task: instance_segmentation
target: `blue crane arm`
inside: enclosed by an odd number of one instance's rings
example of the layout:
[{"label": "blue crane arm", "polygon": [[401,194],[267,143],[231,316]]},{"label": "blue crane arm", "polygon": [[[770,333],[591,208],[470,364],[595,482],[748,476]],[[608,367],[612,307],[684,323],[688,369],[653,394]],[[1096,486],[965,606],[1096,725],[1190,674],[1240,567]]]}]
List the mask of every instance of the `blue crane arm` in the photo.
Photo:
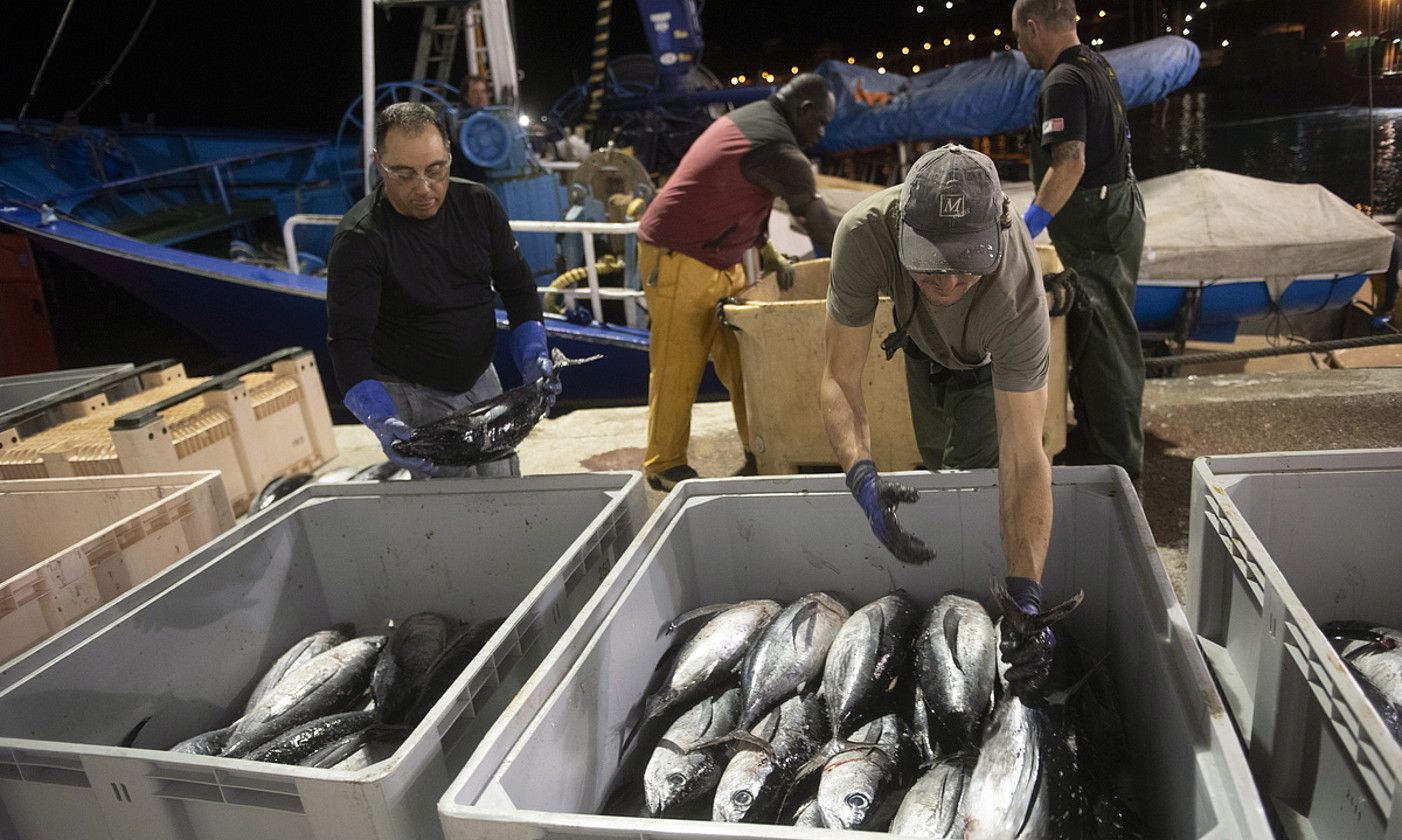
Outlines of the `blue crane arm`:
[{"label": "blue crane arm", "polygon": [[679,85],[692,69],[700,65],[704,45],[698,10],[694,0],[636,0],[653,59],[664,91]]}]

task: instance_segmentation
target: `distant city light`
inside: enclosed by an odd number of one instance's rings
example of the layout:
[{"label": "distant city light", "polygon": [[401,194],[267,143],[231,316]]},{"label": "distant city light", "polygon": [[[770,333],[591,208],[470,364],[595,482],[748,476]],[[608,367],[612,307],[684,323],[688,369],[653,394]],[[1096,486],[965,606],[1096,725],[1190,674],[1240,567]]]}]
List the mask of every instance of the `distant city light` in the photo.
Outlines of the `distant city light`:
[{"label": "distant city light", "polygon": [[1186,22],[1190,22],[1193,20],[1193,16],[1191,14],[1187,14],[1184,18],[1185,23]]},{"label": "distant city light", "polygon": [[1229,46],[1230,42],[1226,39],[1224,39],[1221,43],[1221,47],[1225,48]]},{"label": "distant city light", "polygon": [[1171,27],[1166,27],[1166,33],[1171,33],[1172,31],[1172,27],[1170,26]]},{"label": "distant city light", "polygon": [[737,85],[739,81],[737,77],[732,76],[730,79],[730,83],[733,85]]},{"label": "distant city light", "polygon": [[921,71],[920,65],[917,64],[912,66],[912,72],[917,74]]},{"label": "distant city light", "polygon": [[797,75],[800,69],[796,66],[791,66],[790,72],[794,75]]},{"label": "distant city light", "polygon": [[1199,5],[1200,10],[1204,10],[1207,8],[1207,4],[1205,1],[1200,3],[1200,7]]},{"label": "distant city light", "polygon": [[881,67],[877,69],[879,74],[884,74],[887,72],[885,67]]},{"label": "distant city light", "polygon": [[946,38],[943,41],[943,45],[946,47],[950,47],[952,42],[950,38]]},{"label": "distant city light", "polygon": [[875,54],[876,59],[880,60],[884,58],[884,51],[877,51]]},{"label": "distant city light", "polygon": [[747,80],[745,75],[742,74],[738,76],[738,83],[744,84]]},{"label": "distant city light", "polygon": [[855,64],[855,58],[850,56],[847,58],[847,62],[850,66]]},{"label": "distant city light", "polygon": [[923,49],[927,51],[931,49],[933,47],[932,46],[931,42],[924,42],[923,47]]},{"label": "distant city light", "polygon": [[975,33],[971,33],[967,36],[967,40],[971,42],[975,40],[976,38]]},{"label": "distant city light", "polygon": [[1186,36],[1190,35],[1190,30],[1186,28],[1182,30],[1182,36]]},{"label": "distant city light", "polygon": [[1331,34],[1331,37],[1338,37],[1340,33],[1338,30],[1334,30]]},{"label": "distant city light", "polygon": [[909,47],[902,47],[901,52],[903,55],[907,55],[911,52],[910,51]]},{"label": "distant city light", "polygon": [[518,123],[522,128],[529,127],[531,122],[531,118],[525,114],[521,114],[518,118]]},{"label": "distant city light", "polygon": [[993,31],[993,36],[998,37],[1002,35],[1002,30],[999,28],[995,28]]},{"label": "distant city light", "polygon": [[948,0],[945,4],[946,9],[953,9],[954,4],[953,4],[952,0]]},{"label": "distant city light", "polygon": [[922,5],[917,5],[916,8],[916,13],[919,14],[923,14],[924,10],[924,6]]},{"label": "distant city light", "polygon": [[1098,13],[1098,17],[1103,18],[1107,16],[1107,12],[1103,9],[1101,9]]},{"label": "distant city light", "polygon": [[1077,15],[1076,16],[1076,22],[1080,22],[1081,18],[1079,14]]}]

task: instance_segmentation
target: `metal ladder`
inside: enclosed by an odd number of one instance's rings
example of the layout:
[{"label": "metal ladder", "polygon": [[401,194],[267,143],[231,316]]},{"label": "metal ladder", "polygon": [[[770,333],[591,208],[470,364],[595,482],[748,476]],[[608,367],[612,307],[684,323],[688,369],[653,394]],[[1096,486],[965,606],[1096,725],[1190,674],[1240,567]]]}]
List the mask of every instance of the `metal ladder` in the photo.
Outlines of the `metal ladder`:
[{"label": "metal ladder", "polygon": [[[451,78],[457,44],[464,29],[468,3],[454,3],[450,4],[424,6],[423,18],[412,78],[416,80],[435,80],[446,85],[454,82]],[[467,52],[470,67],[473,63],[470,43]]]},{"label": "metal ladder", "polygon": [[461,52],[466,56],[468,73],[489,78],[497,104],[510,105],[516,101],[517,65],[507,0],[373,0],[382,9],[422,7],[423,17],[412,78],[454,85],[453,68],[460,37],[466,35]]}]

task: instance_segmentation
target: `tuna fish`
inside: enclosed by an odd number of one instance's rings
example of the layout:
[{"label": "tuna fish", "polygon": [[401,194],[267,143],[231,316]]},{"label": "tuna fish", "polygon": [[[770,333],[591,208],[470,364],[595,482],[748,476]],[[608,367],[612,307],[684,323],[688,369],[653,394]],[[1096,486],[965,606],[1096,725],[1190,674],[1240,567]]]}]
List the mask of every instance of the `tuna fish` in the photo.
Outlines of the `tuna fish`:
[{"label": "tuna fish", "polygon": [[821,810],[818,805],[816,795],[800,804],[795,811],[790,821],[795,827],[814,828],[825,828]]},{"label": "tuna fish", "polygon": [[417,726],[453,683],[463,672],[501,626],[503,619],[491,619],[476,625],[458,624],[452,630],[446,645],[440,654],[429,666],[412,703],[402,715],[400,720],[403,725],[411,728]]},{"label": "tuna fish", "polygon": [[367,739],[367,730],[362,728],[324,745],[298,762],[301,766],[330,769],[345,761],[364,747]]},{"label": "tuna fish", "polygon": [[219,729],[197,735],[183,741],[170,748],[171,752],[201,756],[217,756],[223,751],[237,723]]},{"label": "tuna fish", "polygon": [[681,715],[668,729],[650,757],[644,773],[644,794],[649,813],[656,815],[699,798],[715,788],[722,771],[716,748],[702,748],[701,743],[733,729],[738,715],[740,692],[738,688],[732,688],[706,698]]},{"label": "tuna fish", "polygon": [[434,662],[442,655],[453,627],[453,622],[438,613],[425,612],[412,615],[395,627],[379,657],[371,679],[372,692],[381,720],[390,723],[397,723],[406,709],[417,696]]},{"label": "tuna fish", "polygon": [[674,621],[669,630],[693,618],[718,609],[723,610],[708,622],[681,648],[662,686],[647,702],[647,718],[659,717],[677,705],[689,702],[731,674],[742,660],[762,631],[782,609],[777,602],[770,600],[748,600],[737,604],[703,608],[686,614]]},{"label": "tuna fish", "polygon": [[[450,414],[438,420],[414,429],[408,441],[397,441],[392,445],[399,455],[431,459],[435,464],[449,466],[469,466],[499,459],[510,454],[547,413],[547,379],[539,379],[506,391],[496,397],[468,409]],[[600,355],[571,361],[557,349],[553,350],[554,371],[549,378],[551,384],[557,384],[559,373],[563,368],[596,360]]]},{"label": "tuna fish", "polygon": [[245,757],[252,760],[283,764],[297,764],[327,746],[351,735],[363,732],[376,721],[375,712],[353,711],[323,717],[293,728],[251,751]]},{"label": "tuna fish", "polygon": [[366,690],[378,656],[386,641],[384,636],[370,636],[350,640],[320,654],[285,675],[236,726],[222,754],[227,757],[241,757],[294,727],[341,710],[357,700]]},{"label": "tuna fish", "polygon": [[949,753],[978,747],[980,734],[992,697],[996,671],[998,639],[993,623],[981,605],[965,597],[947,593],[927,613],[915,640],[915,664],[924,703],[933,723],[929,736]]},{"label": "tuna fish", "polygon": [[1402,633],[1391,628],[1358,622],[1333,622],[1322,627],[1371,705],[1375,708],[1395,740],[1402,744],[1402,645]]},{"label": "tuna fish", "polygon": [[804,595],[786,607],[770,622],[750,649],[743,663],[741,678],[741,708],[735,731],[703,743],[702,747],[710,747],[726,741],[747,738],[747,730],[785,698],[803,687],[821,673],[829,650],[838,631],[849,615],[848,609],[828,593],[819,592]]},{"label": "tuna fish", "polygon": [[860,727],[850,740],[850,744],[827,760],[820,779],[817,799],[825,826],[850,830],[880,830],[886,827],[901,802],[896,792],[907,783],[918,761],[908,726],[896,714],[889,714]]},{"label": "tuna fish", "polygon": [[1063,733],[1059,732],[1041,710],[1028,708],[1019,699],[1010,696],[1001,701],[987,727],[982,748],[966,794],[967,840],[1077,837],[1084,831],[1088,811],[1078,768]]},{"label": "tuna fish", "polygon": [[770,746],[772,754],[752,744],[746,744],[733,756],[722,774],[713,803],[713,820],[728,822],[769,822],[776,816],[798,768],[812,758],[829,736],[824,704],[812,693],[790,698],[772,711],[750,731],[750,735]]},{"label": "tuna fish", "polygon": [[822,688],[829,712],[831,729],[835,738],[845,736],[862,719],[868,717],[878,702],[893,691],[906,659],[919,610],[916,604],[901,590],[864,606],[848,618],[837,633],[826,658]]},{"label": "tuna fish", "polygon": [[937,760],[906,794],[890,826],[889,833],[913,836],[939,838],[963,838],[965,826],[964,804],[973,768],[974,757],[968,754]]},{"label": "tuna fish", "polygon": [[257,683],[245,706],[245,715],[255,707],[269,691],[273,689],[283,676],[320,654],[346,641],[348,635],[339,628],[312,633],[295,644],[280,656]]}]

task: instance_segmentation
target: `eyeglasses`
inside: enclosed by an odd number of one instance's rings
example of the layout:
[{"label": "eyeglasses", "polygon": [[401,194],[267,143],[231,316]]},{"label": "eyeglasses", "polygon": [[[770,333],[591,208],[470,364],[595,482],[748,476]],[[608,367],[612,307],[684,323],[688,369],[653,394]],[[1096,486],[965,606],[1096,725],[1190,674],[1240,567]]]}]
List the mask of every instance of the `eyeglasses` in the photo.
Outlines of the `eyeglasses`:
[{"label": "eyeglasses", "polygon": [[379,162],[377,163],[388,179],[406,187],[412,186],[421,179],[428,185],[440,182],[447,178],[450,172],[450,161],[431,164],[421,173],[409,167],[398,167],[390,168]]}]

